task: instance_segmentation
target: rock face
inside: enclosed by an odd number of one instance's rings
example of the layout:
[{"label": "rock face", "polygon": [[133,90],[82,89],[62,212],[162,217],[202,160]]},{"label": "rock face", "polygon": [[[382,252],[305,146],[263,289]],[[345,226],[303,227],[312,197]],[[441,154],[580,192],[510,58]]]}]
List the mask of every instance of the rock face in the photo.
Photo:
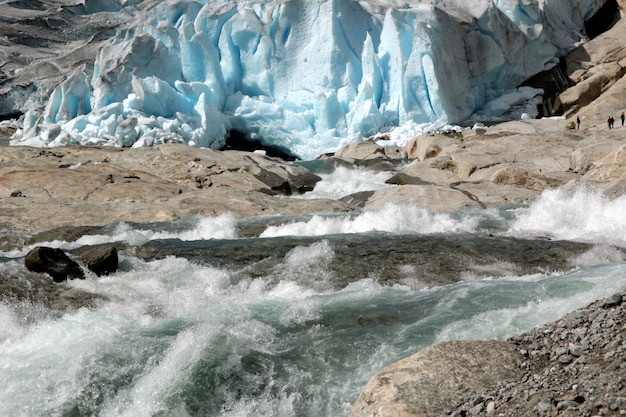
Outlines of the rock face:
[{"label": "rock face", "polygon": [[[626,34],[626,23],[622,18],[609,30],[583,45],[571,53],[566,58],[567,74],[574,85],[561,94],[555,102],[555,113],[573,117],[579,112],[584,126],[589,123],[606,122],[607,117],[614,112],[623,108],[624,98],[624,81],[622,77],[626,72],[626,46],[623,41]],[[626,7],[625,1],[618,1],[622,16]]]},{"label": "rock face", "polygon": [[499,381],[516,378],[520,373],[519,366],[524,357],[511,345],[503,342],[470,342],[456,341],[443,343],[429,347],[380,371],[368,384],[350,412],[350,417],[430,417],[439,415],[462,394],[475,389],[485,388]]},{"label": "rock face", "polygon": [[623,294],[616,294],[572,313],[556,322],[502,342],[491,341],[471,342],[449,342],[432,346],[382,370],[371,380],[352,408],[350,417],[425,416],[491,416],[508,417],[531,416],[617,416],[626,414],[626,307]]}]

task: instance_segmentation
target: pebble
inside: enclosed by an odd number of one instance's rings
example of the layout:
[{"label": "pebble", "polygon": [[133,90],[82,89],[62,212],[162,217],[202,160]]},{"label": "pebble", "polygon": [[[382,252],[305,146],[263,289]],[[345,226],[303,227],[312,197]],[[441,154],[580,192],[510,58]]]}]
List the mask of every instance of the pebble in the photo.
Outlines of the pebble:
[{"label": "pebble", "polygon": [[449,416],[497,416],[501,417],[536,416],[561,416],[566,417],[593,416],[626,416],[626,311],[625,294],[615,294],[568,315],[556,322],[510,338],[509,342],[515,344],[525,359],[520,366],[520,377],[515,381],[504,381],[497,387],[464,397],[456,407],[450,407]]}]

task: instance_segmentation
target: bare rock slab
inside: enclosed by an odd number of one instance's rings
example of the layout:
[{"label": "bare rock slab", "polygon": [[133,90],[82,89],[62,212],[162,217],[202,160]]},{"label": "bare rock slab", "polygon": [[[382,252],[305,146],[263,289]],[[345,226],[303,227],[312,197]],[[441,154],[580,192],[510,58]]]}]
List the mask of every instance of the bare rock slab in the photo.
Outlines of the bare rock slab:
[{"label": "bare rock slab", "polygon": [[369,382],[350,412],[350,417],[429,417],[441,415],[448,409],[454,406],[460,396],[492,385],[497,382],[517,378],[520,371],[519,366],[524,357],[510,344],[505,342],[491,341],[474,342],[470,341],[453,341],[434,345],[383,369]]},{"label": "bare rock slab", "polygon": [[0,147],[0,225],[19,230],[39,231],[71,226],[99,226],[121,221],[145,222],[168,221],[196,215],[214,216],[229,212],[238,218],[281,213],[323,212],[346,211],[352,209],[344,203],[328,200],[315,200],[289,199],[284,197],[312,190],[321,178],[302,167],[262,155],[248,152],[200,149],[180,144],[170,144],[149,148],[106,148],[75,146],[46,149],[26,147]]}]

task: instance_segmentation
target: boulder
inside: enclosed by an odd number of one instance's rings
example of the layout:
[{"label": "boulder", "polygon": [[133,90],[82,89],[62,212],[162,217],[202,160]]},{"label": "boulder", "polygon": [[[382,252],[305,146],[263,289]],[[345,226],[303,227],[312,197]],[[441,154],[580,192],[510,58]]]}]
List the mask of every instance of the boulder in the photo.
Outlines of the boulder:
[{"label": "boulder", "polygon": [[363,160],[382,158],[388,158],[384,147],[372,141],[365,141],[349,144],[335,152],[334,156],[342,158],[347,158]]},{"label": "boulder", "polygon": [[506,161],[502,156],[485,152],[456,152],[451,154],[452,161],[455,165],[455,172],[460,180],[466,180],[476,171],[487,168],[504,163]]},{"label": "boulder", "polygon": [[349,417],[430,417],[442,415],[456,404],[461,396],[476,392],[500,382],[518,378],[522,372],[519,366],[524,358],[511,343],[495,341],[474,342],[470,341],[453,341],[434,345],[383,369],[371,379],[351,409]]},{"label": "boulder", "polygon": [[451,187],[458,191],[462,192],[481,207],[495,207],[513,204],[530,204],[535,198],[539,196],[540,192],[532,189],[510,184],[495,184],[489,181],[463,181],[451,184]]},{"label": "boulder", "polygon": [[620,197],[626,195],[626,178],[621,178],[606,184],[603,184],[602,188],[604,195],[608,198],[612,199]]},{"label": "boulder", "polygon": [[77,263],[67,256],[64,251],[60,249],[40,246],[33,249],[28,252],[24,260],[26,268],[33,272],[46,273],[52,277],[55,282],[61,282],[75,278],[84,279],[84,274],[78,263]]},{"label": "boulder", "polygon": [[375,191],[362,191],[358,192],[340,198],[340,201],[355,207],[361,209],[366,205],[369,198],[371,198]]},{"label": "boulder", "polygon": [[459,181],[458,176],[454,173],[455,165],[450,156],[440,156],[425,160],[421,162],[417,160],[414,161],[399,172],[386,181],[388,184],[405,185],[423,185],[428,184],[447,185],[453,182]]},{"label": "boulder", "polygon": [[419,135],[411,140],[408,144],[404,146],[404,153],[407,155],[408,159],[417,159],[421,161],[438,156],[444,148],[460,143],[459,139],[454,138],[444,135]]},{"label": "boulder", "polygon": [[105,245],[91,246],[79,249],[73,253],[87,266],[87,268],[99,276],[110,274],[117,271],[119,266],[118,257],[118,252],[116,247],[106,243]]},{"label": "boulder", "polygon": [[525,188],[532,191],[541,192],[548,188],[553,188],[561,186],[575,179],[579,179],[581,177],[573,172],[556,172],[544,171],[532,164],[503,164],[496,167],[488,172],[488,180],[495,185],[512,185]]}]

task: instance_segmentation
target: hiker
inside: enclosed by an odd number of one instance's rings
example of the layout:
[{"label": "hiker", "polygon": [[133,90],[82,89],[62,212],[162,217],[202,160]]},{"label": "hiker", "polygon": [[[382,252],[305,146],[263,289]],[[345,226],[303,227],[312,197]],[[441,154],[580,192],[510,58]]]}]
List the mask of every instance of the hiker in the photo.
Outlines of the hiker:
[{"label": "hiker", "polygon": [[577,116],[576,120],[577,128],[578,129],[580,129],[580,124],[581,122],[579,117]]}]

